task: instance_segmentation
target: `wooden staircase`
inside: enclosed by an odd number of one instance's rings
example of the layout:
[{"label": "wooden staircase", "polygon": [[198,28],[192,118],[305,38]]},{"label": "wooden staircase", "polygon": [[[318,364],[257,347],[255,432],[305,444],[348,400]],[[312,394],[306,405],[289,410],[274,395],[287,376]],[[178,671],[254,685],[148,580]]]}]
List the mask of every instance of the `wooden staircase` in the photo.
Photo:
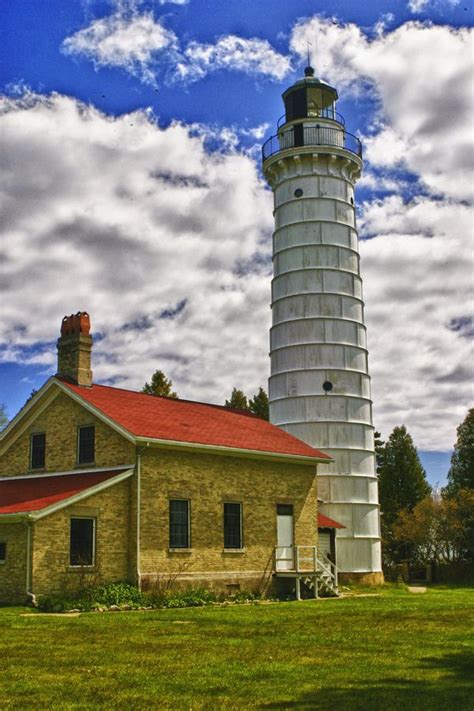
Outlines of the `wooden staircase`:
[{"label": "wooden staircase", "polygon": [[295,579],[296,595],[297,600],[301,600],[301,581],[313,594],[317,599],[321,593],[338,598],[341,594],[338,588],[338,569],[335,564],[320,554],[316,546],[295,546],[285,548],[276,546],[275,551],[275,576]]}]

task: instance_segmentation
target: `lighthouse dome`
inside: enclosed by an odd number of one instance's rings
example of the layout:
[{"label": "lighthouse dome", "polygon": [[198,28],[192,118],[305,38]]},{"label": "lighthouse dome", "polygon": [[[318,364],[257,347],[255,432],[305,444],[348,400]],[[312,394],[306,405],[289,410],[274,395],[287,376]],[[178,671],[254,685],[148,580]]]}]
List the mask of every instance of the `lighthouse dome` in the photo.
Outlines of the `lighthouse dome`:
[{"label": "lighthouse dome", "polygon": [[335,119],[335,103],[339,97],[336,89],[314,75],[314,70],[312,66],[307,66],[304,73],[304,77],[298,80],[283,93],[282,96],[285,106],[285,117],[287,123],[298,119],[321,117]]}]

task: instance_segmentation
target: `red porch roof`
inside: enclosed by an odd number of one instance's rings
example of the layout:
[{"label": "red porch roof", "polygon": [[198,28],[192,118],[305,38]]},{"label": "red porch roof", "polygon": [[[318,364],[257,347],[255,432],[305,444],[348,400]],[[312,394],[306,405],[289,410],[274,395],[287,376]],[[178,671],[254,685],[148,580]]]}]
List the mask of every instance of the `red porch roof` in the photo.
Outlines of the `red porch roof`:
[{"label": "red porch roof", "polygon": [[318,513],[318,528],[337,528],[341,529],[346,527],[341,524],[327,516],[321,513]]},{"label": "red porch roof", "polygon": [[0,514],[14,514],[27,513],[44,509],[54,504],[70,498],[75,495],[114,477],[128,469],[125,468],[97,472],[77,473],[48,476],[35,476],[24,478],[0,479]]},{"label": "red porch roof", "polygon": [[59,382],[136,437],[184,442],[307,457],[317,459],[332,459],[328,455],[308,445],[272,424],[249,413],[217,405],[163,397],[159,397],[102,385],[94,385],[90,388],[73,385],[64,381]]}]

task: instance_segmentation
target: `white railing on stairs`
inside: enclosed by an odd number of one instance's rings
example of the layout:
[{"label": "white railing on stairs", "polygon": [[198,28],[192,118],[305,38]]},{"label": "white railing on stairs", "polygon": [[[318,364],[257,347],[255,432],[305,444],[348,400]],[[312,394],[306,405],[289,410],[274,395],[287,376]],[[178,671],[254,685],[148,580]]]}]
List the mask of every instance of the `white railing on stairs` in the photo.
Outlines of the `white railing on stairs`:
[{"label": "white railing on stairs", "polygon": [[325,574],[331,582],[333,586],[337,588],[338,582],[338,567],[330,560],[321,556],[317,546],[307,546],[295,545],[293,546],[275,546],[275,572],[280,572],[313,575],[319,574],[324,577]]}]

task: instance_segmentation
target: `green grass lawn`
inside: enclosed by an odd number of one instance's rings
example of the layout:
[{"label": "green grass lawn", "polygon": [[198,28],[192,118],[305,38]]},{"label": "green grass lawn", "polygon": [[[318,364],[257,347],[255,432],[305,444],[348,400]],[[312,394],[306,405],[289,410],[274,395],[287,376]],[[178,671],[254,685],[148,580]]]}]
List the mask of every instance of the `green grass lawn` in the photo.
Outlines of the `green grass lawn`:
[{"label": "green grass lawn", "polygon": [[474,710],[472,625],[474,613],[474,589],[430,587],[425,594],[413,594],[402,588],[392,587],[377,594],[313,601],[124,613],[88,613],[75,617],[47,616],[40,613],[26,617],[27,608],[0,608],[0,709],[14,709],[272,709],[377,710],[470,711]]}]

